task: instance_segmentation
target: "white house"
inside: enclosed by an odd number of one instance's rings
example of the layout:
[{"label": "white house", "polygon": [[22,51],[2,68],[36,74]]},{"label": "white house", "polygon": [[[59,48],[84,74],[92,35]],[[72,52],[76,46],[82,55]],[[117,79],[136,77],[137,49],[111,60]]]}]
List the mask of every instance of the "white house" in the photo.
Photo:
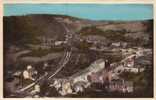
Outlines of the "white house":
[{"label": "white house", "polygon": [[80,72],[73,75],[71,77],[73,80],[75,84],[77,82],[80,81],[88,82],[87,76],[91,74],[92,72],[96,72],[95,73],[103,69],[104,67],[105,69],[105,61],[102,59],[98,59],[100,60],[97,60],[91,64],[88,68],[85,69]]},{"label": "white house", "polygon": [[114,42],[116,43],[112,43],[111,46],[113,47],[117,47],[121,46],[121,43],[119,42]]},{"label": "white house", "polygon": [[54,45],[55,43],[55,46],[57,46],[61,45],[65,42],[63,41],[55,41]]}]

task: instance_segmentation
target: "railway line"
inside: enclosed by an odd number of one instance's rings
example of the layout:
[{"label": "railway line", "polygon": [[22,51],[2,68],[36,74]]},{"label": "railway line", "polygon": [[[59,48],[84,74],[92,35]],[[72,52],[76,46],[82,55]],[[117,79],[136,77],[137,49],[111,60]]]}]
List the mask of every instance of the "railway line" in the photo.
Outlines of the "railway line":
[{"label": "railway line", "polygon": [[65,35],[69,36],[67,38],[66,36],[67,44],[68,45],[63,56],[61,60],[58,64],[57,66],[57,70],[54,72],[46,73],[42,76],[39,78],[34,82],[21,89],[16,91],[18,93],[22,93],[26,91],[31,88],[36,84],[42,83],[45,79],[49,81],[63,69],[69,61],[71,57],[72,53],[72,47],[71,46],[72,42],[72,38],[73,34],[67,27],[64,23],[61,23],[61,24],[64,28],[66,32],[65,31]]}]

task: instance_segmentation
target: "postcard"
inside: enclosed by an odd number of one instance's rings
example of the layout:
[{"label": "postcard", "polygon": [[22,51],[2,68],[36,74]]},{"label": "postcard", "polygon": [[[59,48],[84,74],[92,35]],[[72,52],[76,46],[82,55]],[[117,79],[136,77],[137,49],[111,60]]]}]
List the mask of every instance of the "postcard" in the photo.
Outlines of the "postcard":
[{"label": "postcard", "polygon": [[4,61],[3,70],[3,97],[6,98],[153,98],[154,92],[154,67],[153,52],[154,30],[153,25],[154,21],[153,8],[153,4],[91,4],[87,3],[75,4],[71,3],[71,4],[62,3],[56,4],[32,4],[25,3],[21,4],[3,4],[3,56]]}]

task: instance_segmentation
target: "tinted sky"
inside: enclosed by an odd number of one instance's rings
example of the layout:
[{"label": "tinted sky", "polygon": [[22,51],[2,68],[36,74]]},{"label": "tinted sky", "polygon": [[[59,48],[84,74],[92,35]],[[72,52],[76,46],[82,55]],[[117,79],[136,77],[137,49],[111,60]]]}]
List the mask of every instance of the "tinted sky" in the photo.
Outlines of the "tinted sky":
[{"label": "tinted sky", "polygon": [[55,14],[68,15],[77,17],[82,18],[96,20],[140,20],[153,19],[153,6],[149,4],[143,5],[145,4],[115,4],[117,5],[113,4],[5,4],[4,7],[4,16],[20,15],[33,14]]}]

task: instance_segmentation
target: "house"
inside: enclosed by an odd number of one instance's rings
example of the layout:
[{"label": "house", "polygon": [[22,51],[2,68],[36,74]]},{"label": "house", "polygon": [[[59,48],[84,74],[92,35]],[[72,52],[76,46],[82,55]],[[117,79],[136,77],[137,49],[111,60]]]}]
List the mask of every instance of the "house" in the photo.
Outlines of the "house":
[{"label": "house", "polygon": [[115,73],[119,74],[124,71],[124,66],[122,65],[118,65],[118,67],[117,67],[112,71]]},{"label": "house", "polygon": [[[131,72],[136,73],[144,71],[144,67],[142,66],[141,65],[140,63],[139,65],[140,61],[138,64],[139,59],[138,61],[138,57],[137,59],[135,54],[134,54],[132,55],[131,55],[121,61],[120,64],[116,65],[116,68],[114,68],[113,72],[117,74],[120,74],[122,72]],[[143,63],[143,61],[140,62]]]},{"label": "house", "polygon": [[121,45],[121,43],[119,42],[114,42],[116,43],[112,43],[111,46],[114,47],[120,47]]},{"label": "house", "polygon": [[[112,78],[112,71],[110,70],[107,69],[109,68],[106,68],[107,63],[105,63],[107,62],[101,59],[100,59],[98,60],[97,60],[90,65],[87,69],[86,71],[85,69],[86,73],[82,74],[77,77],[74,78],[74,83],[78,82],[79,81],[84,81],[92,83],[102,83],[102,84],[107,81],[110,82]],[[88,74],[87,72],[88,70]]]},{"label": "house", "polygon": [[105,37],[94,35],[91,35],[83,37],[83,40],[86,40],[88,43],[99,44],[104,46],[108,44],[109,42]]},{"label": "house", "polygon": [[65,42],[63,41],[55,41],[54,45],[55,43],[55,46],[57,46],[61,45]]},{"label": "house", "polygon": [[105,69],[105,61],[103,59],[99,59],[94,62],[88,67],[80,72],[77,73],[71,76],[70,79],[72,79],[75,84],[77,82],[80,81],[88,82],[88,75],[91,75],[91,73],[95,73],[103,69],[104,67]]},{"label": "house", "polygon": [[46,37],[38,37],[38,39],[41,43],[42,44],[38,45],[39,46],[35,48],[38,48],[48,49],[53,46],[54,46],[54,45],[56,38]]},{"label": "house", "polygon": [[134,59],[132,57],[130,60],[129,58],[125,64],[125,66],[130,67],[134,67]]},{"label": "house", "polygon": [[124,42],[122,42],[121,45],[124,49],[125,48],[128,46],[128,43]]},{"label": "house", "polygon": [[131,55],[121,61],[121,63],[125,64],[124,65],[124,67],[134,67],[134,64],[136,56],[134,53],[133,55]]},{"label": "house", "polygon": [[125,67],[121,65],[117,67],[113,70],[114,73],[119,74],[123,72],[131,72],[136,73],[144,71],[144,68],[140,67]]},{"label": "house", "polygon": [[139,72],[139,68],[132,67],[134,68],[125,67],[124,70],[124,72],[129,72],[138,73]]},{"label": "house", "polygon": [[115,42],[111,44],[111,47],[119,47],[126,48],[128,44],[129,43],[123,42]]},{"label": "house", "polygon": [[134,86],[133,88],[133,82],[129,81],[125,81],[121,79],[116,79],[118,80],[113,80],[109,83],[108,90],[108,91],[113,92],[118,91],[116,92],[129,93],[133,92],[134,88],[133,90]]}]

